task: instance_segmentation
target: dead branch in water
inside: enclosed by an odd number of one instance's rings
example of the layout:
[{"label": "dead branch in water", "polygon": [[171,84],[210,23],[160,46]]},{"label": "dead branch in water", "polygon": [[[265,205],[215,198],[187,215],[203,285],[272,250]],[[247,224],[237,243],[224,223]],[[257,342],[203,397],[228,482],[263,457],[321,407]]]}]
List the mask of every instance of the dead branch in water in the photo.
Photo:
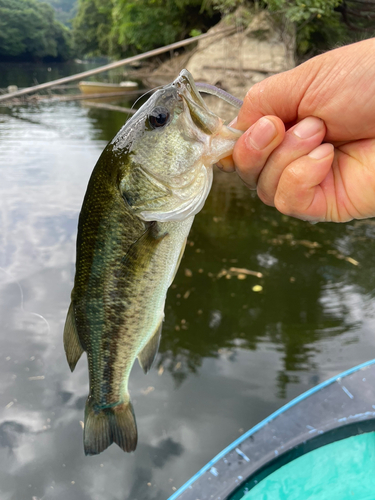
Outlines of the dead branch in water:
[{"label": "dead branch in water", "polygon": [[90,94],[59,95],[58,94],[42,95],[33,95],[26,99],[22,98],[14,98],[9,102],[4,103],[0,103],[0,106],[6,106],[21,105],[27,103],[35,104],[41,102],[45,102],[47,103],[56,101],[63,102],[85,100],[102,99],[122,97],[125,101],[127,97],[137,97],[149,91],[146,89],[135,91],[130,91],[126,93],[121,92]]},{"label": "dead branch in water", "polygon": [[[139,96],[147,92],[147,89],[143,89],[136,91],[130,91],[125,93],[123,92],[104,93],[90,94],[78,94],[62,96],[56,95],[53,96],[53,100],[64,101],[89,100],[94,99],[106,98],[119,97],[123,97],[125,101],[127,96],[132,97]],[[45,99],[51,99],[51,96],[45,96]],[[44,95],[39,97],[44,98]]]},{"label": "dead branch in water", "polygon": [[223,68],[222,66],[204,65],[203,68],[204,69],[227,70],[233,71],[250,72],[256,72],[266,74],[276,74],[281,72],[279,71],[270,69],[254,68],[250,68],[242,67],[244,68],[227,67]]},{"label": "dead branch in water", "polygon": [[134,114],[137,110],[138,109],[133,109],[107,104],[102,103],[84,102],[84,106],[95,108],[108,110],[112,111],[116,111],[129,114]]},{"label": "dead branch in water", "polygon": [[120,67],[133,62],[155,56],[196,42],[202,39],[221,35],[224,33],[228,34],[231,32],[235,31],[235,27],[213,33],[208,33],[194,37],[178,42],[134,56],[108,64],[94,69],[85,71],[80,73],[41,84],[6,94],[0,95],[0,101],[8,100],[17,97],[33,93],[63,84],[78,80],[113,69]]}]

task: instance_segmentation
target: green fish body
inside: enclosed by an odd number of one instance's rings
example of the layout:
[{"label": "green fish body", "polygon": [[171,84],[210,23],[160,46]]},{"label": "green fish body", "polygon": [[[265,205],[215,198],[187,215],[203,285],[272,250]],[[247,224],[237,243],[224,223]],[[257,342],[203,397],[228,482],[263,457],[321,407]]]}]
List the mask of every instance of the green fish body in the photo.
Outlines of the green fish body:
[{"label": "green fish body", "polygon": [[150,98],[124,126],[103,152],[90,178],[79,219],[77,241],[76,274],[64,331],[64,345],[69,365],[72,372],[83,351],[87,352],[89,373],[90,389],[85,411],[84,448],[86,455],[98,454],[114,442],[125,451],[134,451],[137,443],[137,428],[128,390],[129,374],[137,357],[145,373],[151,368],[159,346],[166,294],[178,268],[195,214],[202,208],[212,183],[212,164],[230,153],[240,133],[224,126],[222,120],[209,111],[196,89],[191,75],[184,70],[173,83],[154,93]]}]

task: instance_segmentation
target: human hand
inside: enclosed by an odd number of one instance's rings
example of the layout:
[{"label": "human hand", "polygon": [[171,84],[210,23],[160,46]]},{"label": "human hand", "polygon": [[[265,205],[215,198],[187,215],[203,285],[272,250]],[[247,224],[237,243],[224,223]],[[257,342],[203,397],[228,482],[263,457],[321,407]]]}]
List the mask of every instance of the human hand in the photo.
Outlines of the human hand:
[{"label": "human hand", "polygon": [[375,38],[324,53],[287,72],[273,76],[253,86],[247,94],[234,127],[246,131],[238,141],[233,152],[233,163],[227,159],[221,162],[224,170],[235,170],[250,189],[256,189],[261,200],[285,214],[311,221],[330,221],[341,222],[375,216]]}]

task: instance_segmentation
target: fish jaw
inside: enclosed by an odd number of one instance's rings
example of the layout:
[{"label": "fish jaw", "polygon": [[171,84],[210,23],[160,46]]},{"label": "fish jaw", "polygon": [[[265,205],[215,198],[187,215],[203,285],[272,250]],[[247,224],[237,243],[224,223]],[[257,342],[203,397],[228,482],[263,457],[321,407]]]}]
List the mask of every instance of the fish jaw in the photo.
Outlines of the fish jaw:
[{"label": "fish jaw", "polygon": [[[196,87],[193,78],[187,70],[183,70],[176,80],[162,89],[157,91],[139,111],[138,122],[135,115],[131,120],[135,120],[134,126],[138,131],[132,135],[132,144],[129,150],[129,162],[120,175],[119,189],[134,214],[145,222],[183,221],[201,210],[212,186],[212,164],[231,154],[236,141],[242,132],[227,127],[221,118],[209,110]],[[147,117],[152,115],[155,110],[162,111],[169,115],[169,120],[165,126],[152,129]],[[144,124],[140,126],[143,117]]]},{"label": "fish jaw", "polygon": [[209,135],[214,134],[220,129],[223,123],[223,120],[215,114],[208,108],[201,95],[196,87],[193,77],[185,68],[180,73],[179,77],[172,84],[177,88],[178,93],[185,103],[194,125],[205,134]]},{"label": "fish jaw", "polygon": [[205,165],[212,165],[217,162],[221,159],[226,157],[232,154],[235,145],[238,139],[242,136],[243,132],[222,124],[218,131],[209,138],[209,147],[202,159]]},{"label": "fish jaw", "polygon": [[195,126],[195,139],[205,144],[205,151],[202,157],[205,166],[209,167],[221,159],[231,154],[236,142],[243,132],[225,125],[223,120],[208,108],[196,86],[191,74],[184,68],[174,83],[179,90],[179,92],[187,108],[185,116],[190,116],[191,120]]}]

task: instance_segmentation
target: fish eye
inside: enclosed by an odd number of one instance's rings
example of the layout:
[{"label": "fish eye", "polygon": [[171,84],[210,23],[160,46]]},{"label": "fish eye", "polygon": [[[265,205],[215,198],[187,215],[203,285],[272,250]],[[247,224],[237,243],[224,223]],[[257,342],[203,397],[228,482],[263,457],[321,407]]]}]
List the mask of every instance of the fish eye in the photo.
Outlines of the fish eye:
[{"label": "fish eye", "polygon": [[168,123],[170,115],[167,109],[160,107],[156,107],[152,112],[149,117],[149,122],[152,128],[159,128],[164,126]]}]

